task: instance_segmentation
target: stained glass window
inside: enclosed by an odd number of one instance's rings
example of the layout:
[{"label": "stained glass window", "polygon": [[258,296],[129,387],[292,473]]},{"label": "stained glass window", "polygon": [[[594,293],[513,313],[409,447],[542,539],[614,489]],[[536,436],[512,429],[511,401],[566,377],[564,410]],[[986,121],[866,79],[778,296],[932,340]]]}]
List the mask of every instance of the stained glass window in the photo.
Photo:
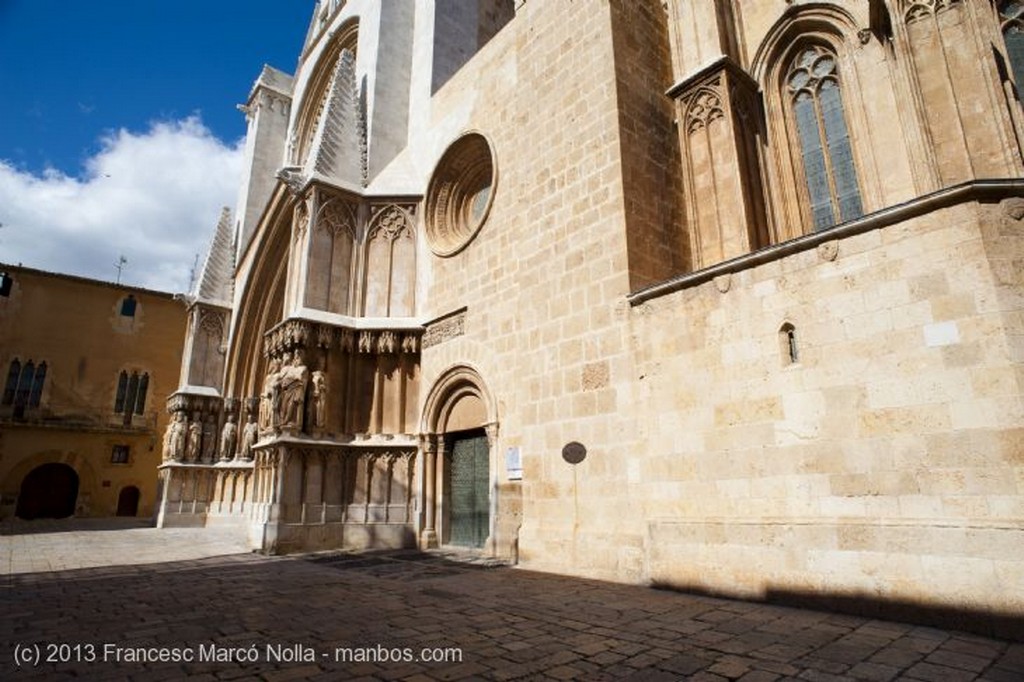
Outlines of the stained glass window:
[{"label": "stained glass window", "polygon": [[1019,92],[1024,86],[1024,2],[1014,0],[1007,2],[1001,2],[999,6],[1003,34],[1008,56],[1016,83]]},{"label": "stained glass window", "polygon": [[791,65],[787,80],[793,116],[800,148],[803,171],[808,193],[814,231],[823,229],[838,223],[860,217],[863,213],[859,189],[842,101],[836,57],[821,46],[814,46],[803,49]]}]

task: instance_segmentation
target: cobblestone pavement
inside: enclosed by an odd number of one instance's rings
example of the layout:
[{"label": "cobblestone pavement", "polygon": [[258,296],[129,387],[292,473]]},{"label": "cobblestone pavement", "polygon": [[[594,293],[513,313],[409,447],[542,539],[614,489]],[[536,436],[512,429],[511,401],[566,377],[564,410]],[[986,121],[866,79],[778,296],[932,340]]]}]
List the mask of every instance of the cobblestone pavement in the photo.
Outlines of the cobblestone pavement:
[{"label": "cobblestone pavement", "polygon": [[[935,680],[1024,681],[1024,645],[943,630],[815,611],[747,603],[543,574],[442,555],[408,551],[361,554],[327,553],[288,557],[235,554],[178,561],[74,569],[76,549],[48,562],[67,569],[49,572],[6,572],[2,580],[0,680],[92,679],[96,680],[369,679],[421,681],[474,679],[693,680]],[[163,540],[167,559],[190,549],[200,532],[169,534],[149,528],[91,533],[122,533],[120,557],[133,545]],[[0,536],[0,550],[35,548],[37,562],[58,551],[59,537]],[[232,547],[202,546],[211,555]],[[95,541],[113,549],[117,537]]]}]

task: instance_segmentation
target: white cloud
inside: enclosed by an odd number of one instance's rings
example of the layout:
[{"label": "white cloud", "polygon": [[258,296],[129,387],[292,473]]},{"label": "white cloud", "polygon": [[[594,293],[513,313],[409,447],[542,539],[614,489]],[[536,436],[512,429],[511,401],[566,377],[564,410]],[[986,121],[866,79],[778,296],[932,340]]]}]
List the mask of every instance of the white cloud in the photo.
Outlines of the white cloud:
[{"label": "white cloud", "polygon": [[196,253],[200,253],[200,266],[223,206],[234,207],[242,165],[242,143],[229,146],[214,137],[196,116],[179,121],[154,123],[144,135],[122,130],[103,138],[101,151],[86,162],[84,175],[78,179],[50,169],[40,176],[20,171],[0,159],[0,262],[106,280],[116,279],[115,264],[122,253],[128,260],[121,282],[175,293],[186,290]]}]

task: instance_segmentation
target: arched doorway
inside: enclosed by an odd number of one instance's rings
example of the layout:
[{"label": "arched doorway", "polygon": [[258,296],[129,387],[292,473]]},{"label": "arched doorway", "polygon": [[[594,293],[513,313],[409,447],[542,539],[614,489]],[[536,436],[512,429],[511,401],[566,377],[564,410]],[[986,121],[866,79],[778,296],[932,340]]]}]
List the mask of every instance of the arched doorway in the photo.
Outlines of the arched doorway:
[{"label": "arched doorway", "polygon": [[38,466],[29,473],[22,482],[17,502],[15,516],[28,520],[40,518],[66,518],[74,513],[79,487],[79,478],[73,467],[60,463],[49,463]]},{"label": "arched doorway", "polygon": [[140,490],[135,486],[125,486],[119,493],[116,515],[132,517],[137,516],[140,496]]},{"label": "arched doorway", "polygon": [[432,547],[445,544],[473,548],[488,548],[492,545],[495,500],[493,492],[495,480],[491,459],[497,429],[494,403],[479,374],[471,367],[461,365],[449,369],[436,381],[427,398],[422,422],[424,466],[423,488],[424,512],[421,535],[421,546]]}]

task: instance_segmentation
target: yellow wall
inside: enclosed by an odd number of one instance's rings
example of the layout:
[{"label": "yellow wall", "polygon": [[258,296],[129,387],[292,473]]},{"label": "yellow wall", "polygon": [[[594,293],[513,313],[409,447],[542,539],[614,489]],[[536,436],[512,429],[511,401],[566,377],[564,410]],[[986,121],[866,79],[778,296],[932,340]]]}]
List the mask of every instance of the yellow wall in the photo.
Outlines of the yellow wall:
[{"label": "yellow wall", "polygon": [[[24,477],[37,465],[60,461],[73,467],[80,478],[76,516],[107,516],[115,514],[120,489],[131,484],[140,489],[139,516],[152,514],[156,491],[156,468],[160,460],[160,439],[167,417],[163,402],[177,384],[186,319],[185,306],[169,294],[11,266],[0,266],[14,281],[9,297],[0,297],[0,371],[5,385],[12,360],[48,365],[39,407],[27,409],[22,419],[15,418],[11,405],[0,405],[0,518],[12,515]],[[122,415],[113,412],[120,372],[148,374],[149,381],[144,410],[126,426]],[[128,464],[110,463],[113,445],[129,445],[130,452]],[[121,316],[121,302],[130,294],[138,301],[134,317]]]}]

